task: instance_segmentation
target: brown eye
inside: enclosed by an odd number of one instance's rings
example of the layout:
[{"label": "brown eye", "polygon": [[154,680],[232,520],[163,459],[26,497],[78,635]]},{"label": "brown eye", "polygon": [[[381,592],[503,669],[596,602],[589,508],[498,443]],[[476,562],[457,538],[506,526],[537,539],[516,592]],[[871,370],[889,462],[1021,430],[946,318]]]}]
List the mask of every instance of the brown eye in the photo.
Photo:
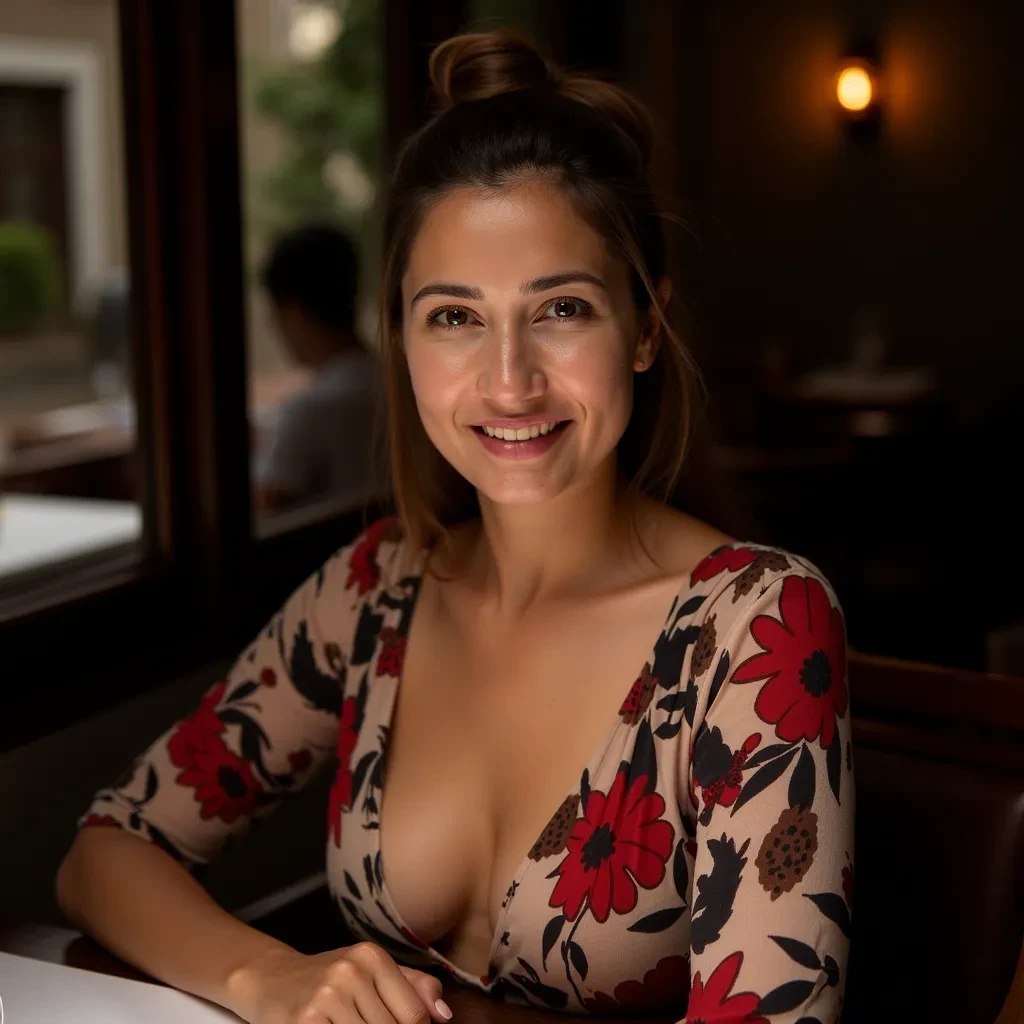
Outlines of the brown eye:
[{"label": "brown eye", "polygon": [[556,318],[571,318],[579,314],[578,305],[574,300],[558,300],[553,304],[553,308]]},{"label": "brown eye", "polygon": [[449,327],[457,327],[464,326],[468,319],[468,313],[465,309],[454,308],[441,311],[440,315],[442,326]]}]

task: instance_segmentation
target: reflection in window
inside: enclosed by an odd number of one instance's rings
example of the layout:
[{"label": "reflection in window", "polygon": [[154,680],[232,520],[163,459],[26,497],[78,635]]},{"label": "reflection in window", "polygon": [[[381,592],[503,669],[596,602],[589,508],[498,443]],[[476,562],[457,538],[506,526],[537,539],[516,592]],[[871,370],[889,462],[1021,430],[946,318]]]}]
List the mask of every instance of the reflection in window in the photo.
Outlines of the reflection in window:
[{"label": "reflection in window", "polygon": [[135,414],[130,388],[128,313],[129,296],[116,0],[70,5],[59,0],[6,0],[0,7],[0,590],[24,591],[15,574],[138,540],[142,528],[132,461]]},{"label": "reflection in window", "polygon": [[248,280],[249,380],[254,498],[259,511],[274,511],[331,501],[355,503],[373,491],[377,481],[372,456],[378,380],[373,332],[377,268],[375,203],[382,159],[383,115],[380,0],[313,2],[301,0],[246,0],[237,4],[241,45],[243,150]]}]

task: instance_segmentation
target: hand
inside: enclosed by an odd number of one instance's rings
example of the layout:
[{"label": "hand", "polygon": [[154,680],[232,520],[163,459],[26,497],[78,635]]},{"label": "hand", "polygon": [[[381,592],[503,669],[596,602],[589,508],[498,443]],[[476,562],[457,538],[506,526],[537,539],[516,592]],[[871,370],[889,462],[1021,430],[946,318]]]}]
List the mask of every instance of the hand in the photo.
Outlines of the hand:
[{"label": "hand", "polygon": [[236,997],[231,1008],[251,1024],[423,1024],[446,1024],[452,1014],[441,998],[442,983],[431,975],[398,965],[383,949],[373,943],[366,942],[310,956],[289,949],[268,951],[241,969],[230,983]]}]

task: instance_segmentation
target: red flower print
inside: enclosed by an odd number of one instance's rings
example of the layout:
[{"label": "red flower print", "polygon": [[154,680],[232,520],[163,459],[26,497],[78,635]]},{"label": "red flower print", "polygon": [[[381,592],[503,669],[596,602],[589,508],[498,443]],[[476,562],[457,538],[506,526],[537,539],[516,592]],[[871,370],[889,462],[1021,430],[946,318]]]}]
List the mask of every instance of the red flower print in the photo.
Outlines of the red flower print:
[{"label": "red flower print", "polygon": [[725,1024],[769,1024],[765,1017],[756,1014],[761,998],[755,994],[747,992],[730,995],[743,961],[743,952],[735,952],[720,963],[708,978],[706,985],[702,982],[700,970],[693,976],[686,1016],[687,1024],[714,1024],[718,1022]]},{"label": "red flower print", "polygon": [[736,572],[746,567],[758,557],[758,552],[748,548],[739,548],[728,546],[723,546],[718,548],[700,562],[691,573],[690,585],[709,580],[725,571]]},{"label": "red flower print", "polygon": [[120,827],[121,823],[114,817],[110,815],[101,815],[97,813],[90,813],[85,820],[83,824],[87,826],[116,827]]},{"label": "red flower print", "polygon": [[293,772],[298,773],[306,772],[312,763],[312,756],[309,750],[305,749],[300,750],[289,754],[288,759]]},{"label": "red flower print", "polygon": [[171,761],[176,767],[184,768],[193,767],[197,755],[215,746],[226,727],[214,710],[222,698],[227,686],[227,681],[222,681],[206,692],[199,705],[191,715],[178,724],[168,740],[167,749]]},{"label": "red flower print", "polygon": [[709,731],[703,731],[695,746],[693,764],[695,783],[703,792],[704,816],[709,816],[715,806],[731,807],[739,794],[743,784],[742,767],[761,741],[761,733],[751,734],[737,751],[731,751],[722,738],[719,728],[715,726]]},{"label": "red flower print", "polygon": [[843,716],[847,707],[846,660],[847,656],[844,625],[840,611],[833,607],[823,585],[817,579],[791,576],[784,580],[779,605],[781,621],[770,615],[758,615],[750,625],[751,634],[763,651],[742,662],[732,677],[733,682],[746,683],[768,679],[757,695],[754,710],[763,721],[776,725],[776,735],[789,742],[820,738],[821,748],[828,749],[836,734],[836,715]]},{"label": "red flower print", "polygon": [[385,539],[396,539],[398,535],[397,520],[392,517],[379,520],[364,531],[358,539],[351,552],[349,559],[349,572],[346,580],[345,589],[358,585],[358,595],[362,596],[378,584],[380,577],[380,569],[377,559],[378,552],[381,544]]},{"label": "red flower print", "polygon": [[592,789],[586,803],[585,816],[578,819],[566,844],[567,854],[556,870],[558,879],[549,901],[551,908],[563,907],[567,918],[575,920],[586,900],[596,920],[606,922],[611,910],[625,915],[636,907],[638,897],[637,885],[647,889],[655,889],[665,877],[665,866],[673,848],[674,830],[669,822],[660,818],[665,809],[665,801],[659,793],[644,793],[647,776],[639,776],[626,793],[627,771],[620,769],[607,796]]},{"label": "red flower print", "polygon": [[378,656],[376,674],[378,676],[390,676],[394,678],[399,678],[402,671],[406,647],[407,637],[399,634],[397,630],[392,627],[385,627],[380,630],[379,637],[381,648]]},{"label": "red flower print", "polygon": [[256,810],[257,799],[263,792],[262,787],[253,774],[251,765],[226,747],[219,733],[197,729],[188,734],[172,753],[170,742],[168,748],[175,766],[184,769],[175,777],[178,784],[195,789],[195,799],[202,804],[200,816],[204,821],[217,816],[228,825]]},{"label": "red flower print", "polygon": [[341,840],[342,811],[349,809],[352,797],[352,785],[351,756],[359,736],[354,727],[357,711],[355,697],[343,700],[337,745],[338,772],[329,795],[328,818],[329,833],[335,845],[340,848]]},{"label": "red flower print", "polygon": [[275,671],[269,667],[265,667],[260,674],[260,680],[263,685],[271,688],[277,685],[277,677]]},{"label": "red flower print", "polygon": [[593,998],[585,1001],[589,1010],[598,1013],[621,1013],[622,1007],[657,1010],[667,1010],[671,1008],[685,1008],[690,985],[689,958],[685,956],[673,955],[661,959],[655,967],[645,973],[642,981],[628,980],[618,984],[614,990],[614,999],[599,991]]}]

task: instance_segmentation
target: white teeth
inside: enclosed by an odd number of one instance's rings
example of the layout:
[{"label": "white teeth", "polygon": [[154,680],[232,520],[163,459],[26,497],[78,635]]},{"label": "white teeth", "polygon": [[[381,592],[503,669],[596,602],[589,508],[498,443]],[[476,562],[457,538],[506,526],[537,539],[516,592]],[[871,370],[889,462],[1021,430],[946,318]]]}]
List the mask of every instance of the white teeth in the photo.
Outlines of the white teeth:
[{"label": "white teeth", "polygon": [[522,441],[548,434],[557,426],[559,421],[554,421],[548,423],[515,429],[498,427],[482,426],[483,430],[488,436],[507,441]]}]

